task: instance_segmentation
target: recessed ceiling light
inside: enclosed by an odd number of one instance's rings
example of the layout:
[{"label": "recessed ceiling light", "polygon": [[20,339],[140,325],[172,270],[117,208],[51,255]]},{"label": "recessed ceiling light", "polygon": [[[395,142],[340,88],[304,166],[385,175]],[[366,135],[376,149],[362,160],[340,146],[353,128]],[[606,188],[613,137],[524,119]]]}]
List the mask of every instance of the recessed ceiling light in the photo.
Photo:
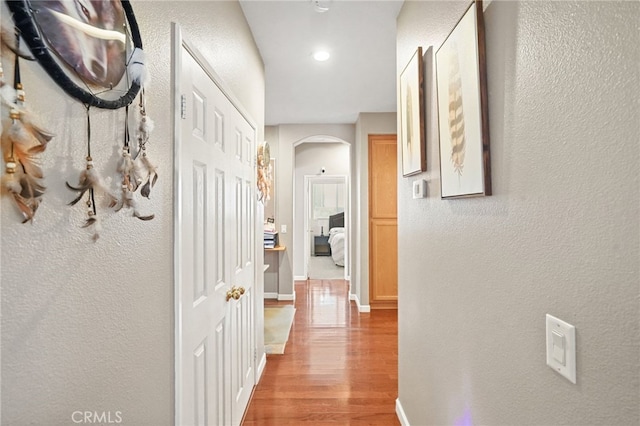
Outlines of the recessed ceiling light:
[{"label": "recessed ceiling light", "polygon": [[328,60],[330,56],[329,52],[325,51],[317,51],[313,53],[313,58],[318,61],[324,61]]}]

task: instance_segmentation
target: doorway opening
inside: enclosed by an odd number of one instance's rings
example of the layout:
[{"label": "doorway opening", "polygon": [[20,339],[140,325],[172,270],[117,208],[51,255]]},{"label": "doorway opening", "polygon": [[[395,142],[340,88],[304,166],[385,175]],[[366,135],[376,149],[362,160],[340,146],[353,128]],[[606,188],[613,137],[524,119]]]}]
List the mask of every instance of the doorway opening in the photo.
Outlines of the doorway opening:
[{"label": "doorway opening", "polygon": [[[350,224],[351,190],[351,144],[343,139],[324,135],[306,137],[294,144],[294,224],[293,228],[294,250],[294,280],[306,280],[309,276],[310,259],[325,262],[327,266],[338,270],[333,272],[343,279],[349,279],[351,263],[350,249],[352,240]],[[342,228],[339,252],[337,258],[340,265],[336,265],[332,255],[335,251],[331,249],[329,241],[332,228]],[[330,224],[330,217],[341,214],[341,223],[335,216]]]},{"label": "doorway opening", "polygon": [[344,175],[334,176],[305,176],[305,231],[305,246],[306,276],[310,279],[346,279],[345,267],[347,255],[347,245],[345,219],[345,212],[347,204],[347,188],[348,176]]}]

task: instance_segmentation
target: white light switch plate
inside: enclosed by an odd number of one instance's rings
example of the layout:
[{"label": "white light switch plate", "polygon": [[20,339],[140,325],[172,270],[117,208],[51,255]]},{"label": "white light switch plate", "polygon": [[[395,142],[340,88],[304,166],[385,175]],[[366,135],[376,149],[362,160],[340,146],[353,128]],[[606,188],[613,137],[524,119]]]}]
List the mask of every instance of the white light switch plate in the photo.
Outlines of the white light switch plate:
[{"label": "white light switch plate", "polygon": [[282,234],[286,234],[287,232],[287,225],[281,225],[281,232]]},{"label": "white light switch plate", "polygon": [[413,191],[413,198],[416,199],[422,198],[426,198],[427,194],[427,188],[426,181],[422,179],[421,179],[413,181],[412,189]]},{"label": "white light switch plate", "polygon": [[565,377],[574,384],[576,383],[576,348],[575,327],[557,318],[547,314],[546,317],[546,353],[547,365],[554,370]]}]

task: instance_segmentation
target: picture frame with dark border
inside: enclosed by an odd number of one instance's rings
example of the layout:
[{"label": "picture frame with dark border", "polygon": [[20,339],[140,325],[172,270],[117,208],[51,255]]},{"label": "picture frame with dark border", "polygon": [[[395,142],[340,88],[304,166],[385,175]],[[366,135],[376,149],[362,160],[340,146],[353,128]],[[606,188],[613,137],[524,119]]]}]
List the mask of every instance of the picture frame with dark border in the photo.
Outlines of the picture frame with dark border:
[{"label": "picture frame with dark border", "polygon": [[400,109],[400,138],[402,153],[402,175],[406,177],[426,171],[425,121],[424,82],[424,77],[422,47],[418,47],[401,73],[399,79]]},{"label": "picture frame with dark border", "polygon": [[438,115],[441,199],[450,199],[492,195],[491,178],[488,107],[485,38],[482,0],[473,1],[435,54],[436,66],[437,105]]}]

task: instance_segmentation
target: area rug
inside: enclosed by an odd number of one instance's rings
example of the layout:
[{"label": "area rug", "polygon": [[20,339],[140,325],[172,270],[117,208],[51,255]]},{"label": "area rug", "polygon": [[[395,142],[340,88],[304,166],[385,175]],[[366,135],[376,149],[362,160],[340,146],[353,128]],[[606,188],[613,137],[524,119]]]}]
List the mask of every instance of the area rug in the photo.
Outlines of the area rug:
[{"label": "area rug", "polygon": [[292,304],[275,307],[264,307],[264,332],[265,352],[268,354],[284,354],[285,346],[288,340],[295,313],[295,309]]}]

